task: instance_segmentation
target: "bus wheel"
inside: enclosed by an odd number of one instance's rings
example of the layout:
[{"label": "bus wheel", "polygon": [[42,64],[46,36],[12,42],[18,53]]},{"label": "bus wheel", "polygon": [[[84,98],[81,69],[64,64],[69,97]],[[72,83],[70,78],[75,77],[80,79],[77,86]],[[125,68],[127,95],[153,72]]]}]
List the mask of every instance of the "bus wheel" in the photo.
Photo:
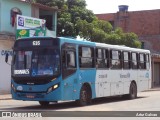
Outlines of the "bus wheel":
[{"label": "bus wheel", "polygon": [[91,103],[91,97],[92,99],[91,95],[91,91],[89,87],[85,85],[81,88],[80,95],[80,100],[78,100],[78,102],[80,106],[84,106]]},{"label": "bus wheel", "polygon": [[135,99],[137,96],[137,87],[135,83],[133,81],[130,86],[129,95],[129,99]]},{"label": "bus wheel", "polygon": [[39,104],[42,106],[48,106],[49,104],[49,102],[45,101],[39,101]]}]

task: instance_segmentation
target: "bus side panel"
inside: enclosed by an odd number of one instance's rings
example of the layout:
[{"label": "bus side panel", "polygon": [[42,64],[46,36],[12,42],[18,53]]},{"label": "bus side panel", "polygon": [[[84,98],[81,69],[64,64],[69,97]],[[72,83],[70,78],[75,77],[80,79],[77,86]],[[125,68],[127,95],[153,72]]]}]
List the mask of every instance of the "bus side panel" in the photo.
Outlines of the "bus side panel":
[{"label": "bus side panel", "polygon": [[96,80],[95,84],[96,90],[95,88],[96,93],[96,97],[113,96],[118,95],[129,94],[130,85],[132,81],[135,81],[137,85],[138,83],[138,77],[137,79],[138,72],[135,70],[97,70],[96,75]]},{"label": "bus side panel", "polygon": [[[85,83],[89,83],[91,88],[92,94],[92,98],[95,98],[96,96],[95,84],[96,74],[96,69],[94,68],[92,69],[81,69],[79,72],[79,80],[80,84],[79,85],[80,89],[79,90],[80,90],[84,82]],[[80,91],[79,91],[78,96],[79,98],[80,92]]]},{"label": "bus side panel", "polygon": [[146,70],[139,70],[138,75],[139,80],[138,81],[138,91],[140,92],[141,91],[148,90],[150,87],[149,80],[150,82],[150,76],[152,75],[149,74],[150,72]]},{"label": "bus side panel", "polygon": [[96,97],[110,96],[110,82],[108,78],[109,74],[108,75],[109,71],[107,70],[97,70],[96,75],[95,89],[96,93]]},{"label": "bus side panel", "polygon": [[138,74],[137,70],[122,70],[121,78],[124,84],[124,94],[129,94],[130,86],[132,81],[133,81],[137,82],[135,83],[138,84]]}]

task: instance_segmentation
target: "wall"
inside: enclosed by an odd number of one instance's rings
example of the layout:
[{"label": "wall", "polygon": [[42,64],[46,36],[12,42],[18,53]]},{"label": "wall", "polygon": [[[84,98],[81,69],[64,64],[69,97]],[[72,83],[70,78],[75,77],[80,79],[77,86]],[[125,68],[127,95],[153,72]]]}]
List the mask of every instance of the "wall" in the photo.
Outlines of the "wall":
[{"label": "wall", "polygon": [[31,12],[32,10],[32,16],[31,17],[39,18],[39,8],[36,6],[32,5],[31,10],[32,8]]},{"label": "wall", "polygon": [[160,54],[160,18],[160,11],[159,9],[157,10],[153,10],[137,11],[119,12],[115,13],[103,14],[98,14],[96,15],[99,19],[109,21],[114,21],[115,24],[114,27],[121,27],[124,31],[125,32],[132,32],[136,33],[139,37],[139,40],[143,42],[144,42],[144,48],[147,49],[151,50],[152,53]]},{"label": "wall", "polygon": [[0,84],[1,82],[0,87],[0,94],[10,93],[10,89],[11,73],[11,66],[6,63],[5,62],[5,53],[8,52],[10,56],[9,57],[9,62],[7,63],[11,63],[12,47],[14,42],[13,38],[5,38],[4,36],[2,39],[0,35]]},{"label": "wall", "polygon": [[130,12],[129,15],[129,23],[130,21],[129,25],[130,27],[129,29],[134,32],[140,36],[149,35],[156,35],[160,34],[160,10],[147,10],[149,11],[144,11]]},{"label": "wall", "polygon": [[31,16],[31,5],[27,3],[21,2],[14,0],[1,0],[1,10],[3,10],[1,13],[0,20],[1,18],[0,22],[1,20],[1,31],[5,31],[13,33],[15,33],[15,28],[11,26],[10,21],[10,10],[15,7],[19,8],[22,12],[22,15],[27,16]]}]

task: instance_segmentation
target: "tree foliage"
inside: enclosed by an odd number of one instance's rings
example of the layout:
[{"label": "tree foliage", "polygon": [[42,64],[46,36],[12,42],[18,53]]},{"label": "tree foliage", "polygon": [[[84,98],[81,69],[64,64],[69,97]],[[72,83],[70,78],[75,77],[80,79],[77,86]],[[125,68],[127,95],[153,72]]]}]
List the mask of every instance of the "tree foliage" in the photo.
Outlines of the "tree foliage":
[{"label": "tree foliage", "polygon": [[140,43],[136,34],[132,33],[124,33],[121,28],[116,28],[114,31],[112,26],[109,22],[101,20],[98,20],[91,10],[86,9],[86,1],[84,0],[38,0],[34,0],[37,2],[51,7],[58,6],[58,7],[60,10],[60,12],[58,12],[57,35],[58,36],[68,36],[75,37],[79,35],[81,37],[87,40],[98,42],[101,42],[109,44],[125,45],[131,47],[141,47],[141,43]]}]

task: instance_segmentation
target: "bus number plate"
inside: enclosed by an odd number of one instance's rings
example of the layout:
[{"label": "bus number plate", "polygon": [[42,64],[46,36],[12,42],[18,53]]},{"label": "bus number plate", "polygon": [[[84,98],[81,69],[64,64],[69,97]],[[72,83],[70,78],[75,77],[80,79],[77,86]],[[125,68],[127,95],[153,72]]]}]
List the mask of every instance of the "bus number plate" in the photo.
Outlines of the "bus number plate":
[{"label": "bus number plate", "polygon": [[27,94],[26,97],[31,99],[35,98],[35,95]]}]

